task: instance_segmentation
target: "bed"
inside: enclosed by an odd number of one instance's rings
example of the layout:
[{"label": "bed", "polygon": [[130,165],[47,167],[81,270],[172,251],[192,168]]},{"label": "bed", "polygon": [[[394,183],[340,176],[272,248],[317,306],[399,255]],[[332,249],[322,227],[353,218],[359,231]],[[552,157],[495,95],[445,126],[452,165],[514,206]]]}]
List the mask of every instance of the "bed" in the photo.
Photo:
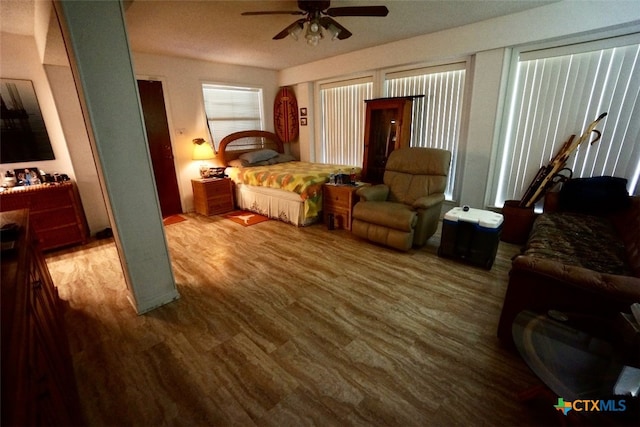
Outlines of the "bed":
[{"label": "bed", "polygon": [[233,133],[221,140],[218,156],[226,167],[225,173],[235,184],[236,205],[241,209],[247,210],[299,226],[305,226],[318,222],[322,209],[322,185],[328,181],[331,173],[336,174],[340,171],[347,174],[353,170],[359,176],[361,171],[360,167],[314,163],[298,161],[289,154],[285,153],[284,143],[272,132],[252,130]]}]

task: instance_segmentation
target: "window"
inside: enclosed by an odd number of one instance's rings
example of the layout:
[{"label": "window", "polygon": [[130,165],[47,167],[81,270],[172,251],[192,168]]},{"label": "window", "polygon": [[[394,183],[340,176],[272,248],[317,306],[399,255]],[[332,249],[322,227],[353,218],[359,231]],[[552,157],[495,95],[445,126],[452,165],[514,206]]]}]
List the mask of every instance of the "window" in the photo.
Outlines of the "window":
[{"label": "window", "polygon": [[386,96],[391,97],[415,95],[426,95],[414,100],[412,124],[412,146],[438,148],[449,150],[452,154],[451,168],[445,193],[446,200],[452,200],[453,196],[459,145],[459,139],[465,81],[465,62],[447,65],[387,74],[385,81]]},{"label": "window", "polygon": [[516,57],[515,75],[507,108],[499,158],[494,179],[493,204],[500,206],[508,199],[519,200],[540,168],[548,163],[567,139],[572,135],[580,136],[591,122],[604,112],[609,114],[597,127],[602,133],[602,139],[594,145],[582,144],[569,159],[566,166],[573,171],[573,178],[607,175],[628,178],[628,192],[638,195],[638,180],[640,172],[640,46],[636,38],[622,38],[558,48],[525,52]]},{"label": "window", "polygon": [[363,161],[364,139],[364,126],[366,106],[364,100],[372,98],[373,86],[371,77],[362,79],[345,81],[320,85],[321,115],[322,119],[321,128],[321,143],[319,156],[320,162],[325,163],[351,165],[362,165]]},{"label": "window", "polygon": [[205,111],[208,125],[216,150],[224,137],[234,132],[249,130],[263,130],[263,112],[262,89],[258,88],[230,86],[210,84],[202,84]]}]

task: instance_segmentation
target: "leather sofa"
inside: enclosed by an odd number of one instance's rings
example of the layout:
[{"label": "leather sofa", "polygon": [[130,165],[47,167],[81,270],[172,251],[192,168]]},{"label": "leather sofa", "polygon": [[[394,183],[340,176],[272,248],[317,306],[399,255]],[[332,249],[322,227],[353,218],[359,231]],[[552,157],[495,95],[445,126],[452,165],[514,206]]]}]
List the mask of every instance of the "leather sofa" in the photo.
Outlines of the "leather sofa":
[{"label": "leather sofa", "polygon": [[566,313],[586,315],[612,324],[621,312],[629,313],[631,303],[640,302],[640,197],[628,197],[628,206],[614,212],[585,213],[557,210],[557,195],[549,194],[546,199],[544,213],[537,218],[522,254],[514,257],[509,275],[509,281],[498,326],[498,336],[501,341],[513,346],[512,325],[515,317],[524,309],[543,313],[554,309]]}]

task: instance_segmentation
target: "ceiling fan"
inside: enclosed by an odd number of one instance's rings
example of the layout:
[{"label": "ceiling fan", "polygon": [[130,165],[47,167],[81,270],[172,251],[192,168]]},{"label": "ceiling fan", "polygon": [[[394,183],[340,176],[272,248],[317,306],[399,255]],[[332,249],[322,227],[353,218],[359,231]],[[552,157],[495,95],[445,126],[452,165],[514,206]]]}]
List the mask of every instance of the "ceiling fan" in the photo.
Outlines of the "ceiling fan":
[{"label": "ceiling fan", "polygon": [[330,8],[330,0],[298,0],[298,6],[300,10],[294,11],[267,11],[245,12],[241,14],[245,16],[286,14],[289,15],[304,15],[304,18],[299,19],[284,29],[273,37],[274,40],[279,40],[291,35],[296,41],[307,23],[307,31],[305,35],[308,44],[315,46],[324,37],[322,29],[331,35],[331,39],[337,39],[342,40],[351,37],[352,33],[331,17],[349,16],[356,17],[383,17],[388,15],[388,9],[384,6],[351,6]]}]

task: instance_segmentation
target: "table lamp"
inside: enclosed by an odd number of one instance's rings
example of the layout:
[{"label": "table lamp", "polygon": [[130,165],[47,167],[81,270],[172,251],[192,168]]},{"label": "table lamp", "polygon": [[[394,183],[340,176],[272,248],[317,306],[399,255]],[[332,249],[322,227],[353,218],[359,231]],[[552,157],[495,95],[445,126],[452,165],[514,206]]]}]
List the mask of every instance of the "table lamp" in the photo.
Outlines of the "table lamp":
[{"label": "table lamp", "polygon": [[[192,160],[211,160],[215,158],[215,153],[211,145],[205,139],[201,138],[192,139],[193,145],[194,143]],[[200,166],[200,172],[201,178],[205,178],[207,175],[208,168],[207,164],[203,162]]]}]

